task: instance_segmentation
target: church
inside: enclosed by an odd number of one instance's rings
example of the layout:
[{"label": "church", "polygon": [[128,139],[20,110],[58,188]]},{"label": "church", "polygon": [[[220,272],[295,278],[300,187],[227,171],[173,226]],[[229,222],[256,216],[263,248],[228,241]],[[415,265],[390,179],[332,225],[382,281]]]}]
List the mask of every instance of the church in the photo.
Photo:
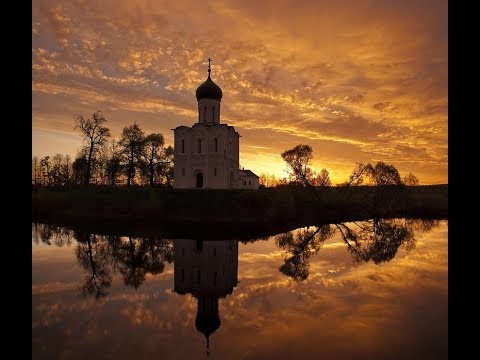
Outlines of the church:
[{"label": "church", "polygon": [[221,88],[211,80],[211,59],[208,58],[208,79],[196,89],[196,96],[198,104],[198,122],[190,127],[182,125],[174,128],[174,188],[247,189],[258,189],[259,183],[259,177],[250,170],[239,169],[239,142],[240,136],[233,126],[220,122],[220,107],[223,94]]}]

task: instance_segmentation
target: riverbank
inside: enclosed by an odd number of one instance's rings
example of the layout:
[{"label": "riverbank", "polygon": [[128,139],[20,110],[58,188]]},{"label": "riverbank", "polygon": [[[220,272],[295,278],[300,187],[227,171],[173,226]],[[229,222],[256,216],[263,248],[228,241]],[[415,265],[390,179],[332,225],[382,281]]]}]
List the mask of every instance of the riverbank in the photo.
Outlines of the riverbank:
[{"label": "riverbank", "polygon": [[131,188],[107,187],[82,188],[64,191],[53,191],[46,189],[32,190],[32,221],[75,227],[89,228],[94,232],[106,232],[117,231],[142,234],[177,231],[185,227],[185,237],[200,233],[205,235],[236,231],[262,233],[280,229],[312,225],[322,223],[341,222],[374,218],[408,217],[417,218],[433,218],[444,219],[448,218],[448,185],[428,185],[430,186],[340,187],[320,189],[313,192],[303,188],[264,189],[254,190],[181,190],[135,187]]}]

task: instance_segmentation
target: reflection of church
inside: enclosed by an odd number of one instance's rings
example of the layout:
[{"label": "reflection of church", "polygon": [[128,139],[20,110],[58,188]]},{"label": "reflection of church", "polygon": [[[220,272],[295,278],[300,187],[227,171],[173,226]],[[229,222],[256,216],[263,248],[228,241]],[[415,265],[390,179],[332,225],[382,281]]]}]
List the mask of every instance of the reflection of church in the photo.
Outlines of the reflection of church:
[{"label": "reflection of church", "polygon": [[185,294],[189,293],[198,300],[195,324],[197,330],[205,335],[207,342],[207,354],[209,347],[209,336],[219,328],[221,323],[219,315],[218,300],[232,293],[233,289],[238,284],[238,240],[211,241],[184,239],[174,239],[174,291],[180,294]]},{"label": "reflection of church", "polygon": [[259,183],[259,177],[249,170],[239,169],[239,140],[240,136],[233,126],[220,122],[220,107],[223,94],[221,88],[213,82],[210,76],[211,71],[209,58],[208,79],[196,89],[196,96],[198,104],[198,122],[190,127],[181,125],[174,129],[174,188],[201,188],[224,189],[240,188],[245,189],[258,189]]}]

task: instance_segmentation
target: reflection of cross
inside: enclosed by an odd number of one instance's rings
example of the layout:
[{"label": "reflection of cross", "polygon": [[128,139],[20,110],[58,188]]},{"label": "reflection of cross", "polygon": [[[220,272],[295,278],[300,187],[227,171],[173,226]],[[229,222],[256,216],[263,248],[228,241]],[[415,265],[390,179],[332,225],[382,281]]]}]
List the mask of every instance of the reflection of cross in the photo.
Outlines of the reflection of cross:
[{"label": "reflection of cross", "polygon": [[211,70],[211,65],[210,64],[212,60],[209,56],[208,61],[208,70],[209,74]]}]

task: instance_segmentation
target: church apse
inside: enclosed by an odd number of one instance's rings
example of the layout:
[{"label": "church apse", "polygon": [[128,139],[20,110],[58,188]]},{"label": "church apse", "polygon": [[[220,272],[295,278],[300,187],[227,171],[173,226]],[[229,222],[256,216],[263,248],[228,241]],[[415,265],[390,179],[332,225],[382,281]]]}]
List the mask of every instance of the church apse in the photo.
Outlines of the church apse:
[{"label": "church apse", "polygon": [[232,293],[238,282],[238,241],[234,240],[212,241],[206,240],[174,239],[174,292],[181,294],[190,294],[197,299],[197,312],[195,322],[196,329],[205,336],[208,354],[210,337],[221,325],[218,300]]}]

